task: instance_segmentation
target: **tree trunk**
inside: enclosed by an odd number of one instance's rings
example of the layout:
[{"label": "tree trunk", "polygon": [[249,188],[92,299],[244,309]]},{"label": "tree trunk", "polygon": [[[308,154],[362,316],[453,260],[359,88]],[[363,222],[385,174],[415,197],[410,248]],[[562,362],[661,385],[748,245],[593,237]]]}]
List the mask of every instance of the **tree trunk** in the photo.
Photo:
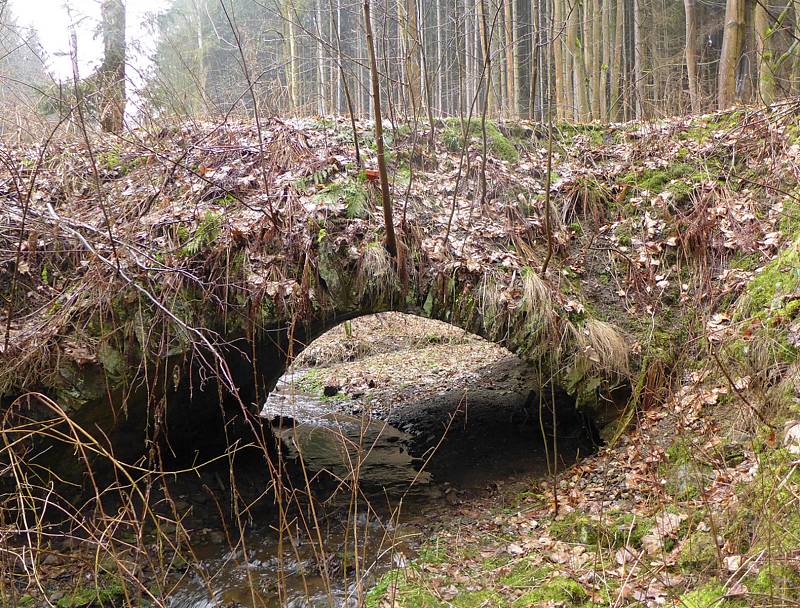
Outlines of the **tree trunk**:
[{"label": "tree trunk", "polygon": [[745,19],[745,0],[727,0],[725,14],[723,42],[721,51],[718,75],[718,109],[726,109],[734,104],[736,97],[736,71],[743,44]]},{"label": "tree trunk", "polygon": [[764,104],[769,105],[773,103],[776,96],[771,47],[771,30],[770,25],[771,21],[766,8],[761,1],[757,1],[753,8],[753,18],[755,34],[756,54],[758,69],[758,88],[760,99]]},{"label": "tree trunk", "polygon": [[593,0],[592,5],[591,22],[590,20],[592,44],[591,45],[591,84],[592,102],[591,106],[592,116],[596,118],[600,116],[601,112],[600,106],[601,86],[601,59],[602,55],[601,10],[600,0]]},{"label": "tree trunk", "polygon": [[474,56],[473,43],[474,38],[473,33],[472,13],[471,8],[472,4],[471,0],[464,0],[463,10],[464,14],[464,84],[463,100],[461,106],[462,112],[467,110],[470,106],[473,98],[473,94],[472,83],[476,77],[473,73],[473,58]]},{"label": "tree trunk", "polygon": [[388,252],[393,258],[397,259],[397,244],[393,220],[393,212],[385,157],[383,133],[379,76],[376,57],[371,23],[370,6],[370,0],[364,0],[363,8],[367,50],[368,52],[371,77],[373,105],[375,124],[375,135],[377,150],[377,158],[380,180],[386,234],[385,245]]},{"label": "tree trunk", "polygon": [[299,100],[298,95],[298,84],[297,55],[295,25],[294,21],[295,17],[293,9],[293,2],[289,1],[285,6],[286,20],[287,27],[288,59],[287,68],[288,72],[287,76],[290,102],[292,112],[297,112]]},{"label": "tree trunk", "polygon": [[517,107],[515,102],[516,96],[515,42],[513,6],[515,0],[504,0],[504,19],[505,41],[506,77],[506,98],[509,117],[515,117],[517,113]]},{"label": "tree trunk", "polygon": [[443,25],[442,10],[442,0],[436,2],[435,20],[436,19],[435,27],[436,75],[436,97],[438,110],[438,114],[441,115],[445,112],[445,106],[443,102],[443,82],[445,67],[443,57],[442,32]]},{"label": "tree trunk", "polygon": [[323,44],[322,0],[317,0],[315,5],[316,15],[317,39],[317,58],[318,80],[318,110],[320,115],[323,116],[327,114],[326,102],[327,98],[326,91],[326,76],[327,72],[325,64],[325,50]]},{"label": "tree trunk", "polygon": [[420,109],[421,93],[418,26],[416,0],[404,0],[405,4],[404,27],[405,47],[405,68],[412,116],[416,116]]},{"label": "tree trunk", "polygon": [[569,12],[567,31],[567,46],[574,65],[573,73],[575,97],[575,106],[578,120],[584,122],[589,118],[588,105],[587,76],[584,58],[583,40],[579,39],[580,14],[578,0],[573,0],[572,6],[568,8]]},{"label": "tree trunk", "polygon": [[102,103],[100,114],[100,121],[103,132],[121,134],[124,127],[124,117],[126,102],[126,75],[125,71],[126,53],[126,12],[123,0],[105,0],[101,6],[102,30],[104,45],[104,58],[98,72]]},{"label": "tree trunk", "polygon": [[635,116],[637,120],[643,119],[643,107],[645,99],[643,73],[644,49],[641,28],[641,21],[640,0],[633,0],[634,15],[633,16],[634,40],[634,85],[635,97],[634,102]]},{"label": "tree trunk", "polygon": [[540,28],[539,19],[541,11],[539,0],[531,0],[530,9],[530,25],[529,29],[531,36],[531,44],[529,60],[529,70],[528,119],[531,120],[535,119],[536,111],[537,86],[540,75],[539,54],[538,47],[540,36]]},{"label": "tree trunk", "polygon": [[685,53],[687,68],[688,85],[692,111],[694,113],[700,113],[700,98],[699,83],[697,71],[698,60],[697,57],[697,33],[696,10],[696,0],[684,0],[686,42],[685,49]]},{"label": "tree trunk", "polygon": [[611,70],[611,79],[609,97],[609,117],[615,120],[621,118],[623,105],[621,97],[622,83],[623,50],[624,34],[623,30],[625,10],[624,0],[616,0],[615,30],[614,39],[615,41],[613,62]]},{"label": "tree trunk", "polygon": [[563,120],[567,112],[567,106],[565,82],[564,76],[565,72],[565,59],[563,51],[563,27],[564,25],[562,7],[562,0],[553,0],[553,18],[551,23],[550,38],[550,45],[552,48],[554,67],[554,77],[557,120]]},{"label": "tree trunk", "polygon": [[611,68],[612,52],[611,10],[611,0],[604,0],[602,6],[602,27],[601,25],[602,47],[601,70],[599,80],[600,93],[599,100],[600,118],[602,122],[609,122],[608,101],[608,96],[609,74]]},{"label": "tree trunk", "polygon": [[[337,71],[336,102],[337,112],[340,113],[343,111],[343,100],[345,81],[346,76],[342,65],[343,57],[341,45],[341,23],[342,17],[341,4],[341,0],[336,0],[335,20],[336,19],[335,29],[337,44],[337,60],[338,67]],[[351,112],[353,109],[352,102],[350,106]]]},{"label": "tree trunk", "polygon": [[794,24],[793,35],[793,41],[791,75],[790,90],[793,95],[800,93],[800,44],[796,43],[800,40],[800,0],[793,0]]},{"label": "tree trunk", "polygon": [[494,104],[494,97],[491,79],[491,42],[488,29],[485,0],[476,0],[478,11],[478,18],[483,60],[483,65],[485,65],[484,75],[485,79],[485,108],[487,114],[491,114]]}]

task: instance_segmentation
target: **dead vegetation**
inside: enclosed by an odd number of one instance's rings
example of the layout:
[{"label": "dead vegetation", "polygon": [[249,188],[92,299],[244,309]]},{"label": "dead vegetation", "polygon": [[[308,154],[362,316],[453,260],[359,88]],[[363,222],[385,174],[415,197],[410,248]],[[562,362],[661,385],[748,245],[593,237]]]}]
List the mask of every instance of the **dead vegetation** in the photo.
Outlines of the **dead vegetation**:
[{"label": "dead vegetation", "polygon": [[[384,230],[379,215],[355,213],[346,188],[319,196],[333,180],[371,188],[356,169],[345,122],[323,129],[311,121],[269,121],[263,134],[245,125],[180,125],[94,142],[94,161],[76,141],[55,139],[35,148],[0,145],[0,324],[0,393],[8,420],[23,412],[29,391],[75,397],[75,408],[86,402],[84,379],[91,373],[100,379],[99,398],[121,390],[123,410],[133,389],[163,387],[217,379],[219,392],[246,410],[230,365],[232,352],[246,360],[260,339],[276,334],[299,340],[305,325],[333,323],[336,318],[396,309],[436,318],[484,336],[545,367],[543,378],[568,386],[587,407],[601,402],[623,383],[633,388],[626,421],[655,415],[636,408],[669,401],[644,399],[669,377],[680,352],[683,362],[707,355],[704,343],[727,339],[718,360],[729,376],[705,393],[702,387],[678,393],[672,406],[684,413],[713,394],[745,399],[750,432],[766,417],[786,410],[796,349],[796,253],[791,216],[799,157],[794,114],[751,112],[733,117],[723,114],[701,119],[675,119],[641,128],[626,124],[613,146],[581,139],[577,150],[566,144],[554,167],[558,177],[553,186],[556,256],[546,275],[539,272],[545,248],[543,222],[545,150],[534,138],[510,143],[525,154],[516,165],[490,155],[486,160],[489,196],[479,205],[480,177],[473,171],[462,176],[458,153],[437,143],[438,168],[416,169],[406,196],[394,196],[395,216],[402,217],[401,256],[394,260],[381,245]],[[70,426],[70,413],[44,396],[57,421],[51,432],[49,417],[36,416],[3,428],[2,473],[11,477],[23,470],[17,434],[46,434],[82,450],[88,433],[91,452],[116,466],[127,501],[123,516],[144,527],[137,500],[163,471],[157,456],[134,465],[102,451],[93,434]],[[3,522],[4,532],[22,547],[7,558],[37,594],[38,565],[29,558],[43,537],[25,536],[30,524],[18,518],[50,507],[49,486],[31,479],[1,497],[14,519]],[[108,515],[84,535],[99,552],[119,521]],[[115,561],[116,577],[145,594],[144,586],[122,559]],[[179,512],[172,510],[175,543],[158,554],[168,565],[180,552]],[[395,159],[395,189],[405,192],[405,166]],[[633,566],[628,554],[615,555],[623,579]],[[478,166],[479,148],[465,146],[470,167]],[[103,489],[97,485],[89,508],[101,508]],[[730,306],[745,292],[749,301],[736,312]],[[728,468],[722,471],[750,484],[754,480]],[[127,550],[135,552],[146,545],[141,534]],[[791,467],[777,476],[788,484],[795,472]],[[398,137],[392,150],[399,153],[409,143]],[[72,509],[65,518],[80,526],[79,513]],[[636,599],[618,587],[617,599]],[[165,578],[157,599],[168,597]],[[791,495],[778,512],[796,503]],[[658,471],[651,458],[646,472]]]}]

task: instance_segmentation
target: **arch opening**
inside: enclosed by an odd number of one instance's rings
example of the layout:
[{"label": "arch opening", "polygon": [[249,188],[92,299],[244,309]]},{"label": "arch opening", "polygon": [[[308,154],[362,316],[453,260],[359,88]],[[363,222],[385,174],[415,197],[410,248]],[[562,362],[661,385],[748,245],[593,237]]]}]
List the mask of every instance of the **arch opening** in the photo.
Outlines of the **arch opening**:
[{"label": "arch opening", "polygon": [[523,475],[540,477],[595,450],[599,440],[593,421],[576,409],[575,400],[560,388],[545,385],[536,369],[504,348],[447,323],[395,312],[361,316],[338,324],[310,342],[293,360],[264,404],[261,415],[269,421],[286,454],[310,468],[313,475],[334,479],[333,488],[342,489],[339,480],[353,474],[348,468],[358,461],[360,491],[383,495],[432,494],[473,492],[507,478]]}]

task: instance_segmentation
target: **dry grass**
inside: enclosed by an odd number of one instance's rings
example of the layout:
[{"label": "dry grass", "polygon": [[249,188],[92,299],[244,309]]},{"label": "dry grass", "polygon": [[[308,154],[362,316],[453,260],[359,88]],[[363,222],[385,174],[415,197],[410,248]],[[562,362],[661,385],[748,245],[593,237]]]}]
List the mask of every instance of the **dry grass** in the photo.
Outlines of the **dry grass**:
[{"label": "dry grass", "polygon": [[358,285],[359,293],[379,303],[387,303],[399,288],[399,280],[391,257],[384,247],[378,243],[369,243],[365,248],[358,265]]},{"label": "dry grass", "polygon": [[578,333],[579,343],[582,347],[584,355],[593,363],[596,368],[606,373],[613,373],[622,376],[628,376],[630,372],[629,365],[629,356],[630,350],[622,333],[613,325],[607,322],[589,318],[584,325],[582,331]]},{"label": "dry grass", "polygon": [[541,334],[548,335],[552,334],[556,320],[550,289],[535,271],[528,269],[523,275],[523,293],[522,300],[530,325],[534,327],[540,327]]},{"label": "dry grass", "polygon": [[478,289],[478,302],[486,337],[494,337],[503,326],[502,319],[505,308],[503,301],[503,290],[501,285],[495,277],[489,273],[485,273]]}]

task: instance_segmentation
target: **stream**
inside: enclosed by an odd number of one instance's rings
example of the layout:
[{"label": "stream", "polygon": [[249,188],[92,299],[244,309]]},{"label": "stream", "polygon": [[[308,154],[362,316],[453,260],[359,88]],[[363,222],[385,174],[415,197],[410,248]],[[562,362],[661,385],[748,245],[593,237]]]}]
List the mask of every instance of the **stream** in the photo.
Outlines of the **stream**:
[{"label": "stream", "polygon": [[[450,394],[442,400],[419,405],[402,419],[390,416],[391,423],[352,413],[316,396],[297,392],[293,381],[299,372],[285,374],[265,404],[261,415],[270,420],[286,459],[303,465],[314,499],[288,518],[290,522],[280,534],[275,522],[258,522],[247,529],[245,550],[239,544],[232,550],[223,534],[211,534],[193,548],[198,560],[170,602],[170,608],[301,607],[361,606],[366,593],[389,568],[405,565],[437,523],[458,517],[462,501],[495,494],[502,485],[525,481],[529,486],[549,473],[539,425],[526,410],[532,407],[518,396],[503,403],[477,398],[469,410],[458,405],[465,401]],[[588,450],[583,439],[558,440],[562,463],[569,464]]]}]

